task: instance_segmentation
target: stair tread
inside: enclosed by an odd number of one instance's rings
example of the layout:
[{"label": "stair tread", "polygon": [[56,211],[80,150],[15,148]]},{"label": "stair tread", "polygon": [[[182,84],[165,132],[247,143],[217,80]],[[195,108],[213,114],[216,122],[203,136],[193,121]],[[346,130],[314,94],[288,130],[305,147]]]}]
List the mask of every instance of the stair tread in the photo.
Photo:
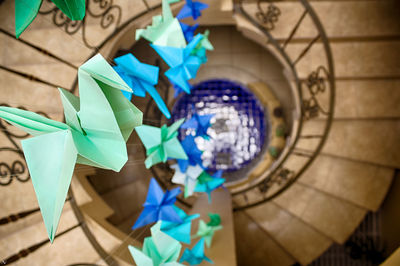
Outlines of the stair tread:
[{"label": "stair tread", "polygon": [[343,159],[319,155],[313,163],[300,178],[298,182],[320,190],[353,203],[357,205],[373,211],[377,210],[385,197],[393,178],[393,169],[378,166],[359,162],[350,161]]},{"label": "stair tread", "polygon": [[312,226],[324,234],[337,242],[342,244],[351,234],[362,220],[367,211],[349,203],[320,192],[311,188],[305,187],[296,183],[278,197],[273,200],[276,204],[298,217],[306,223]]},{"label": "stair tread", "polygon": [[[400,166],[400,149],[398,139],[400,132],[400,124],[397,120],[359,120],[355,119],[350,121],[333,121],[332,126],[327,141],[324,146],[322,152],[324,153],[369,163],[377,164],[391,168],[395,168]],[[304,135],[311,135],[320,133],[324,122],[315,120],[304,123],[303,132]],[[318,140],[314,139],[301,139],[296,147],[297,148],[308,150],[313,150]]]},{"label": "stair tread", "polygon": [[240,241],[236,241],[236,250],[238,265],[288,265],[286,266],[293,265],[296,261],[291,255],[286,252],[284,248],[277,243],[256,223],[244,211],[234,213],[235,235],[235,239],[240,239]]},{"label": "stair tread", "polygon": [[246,210],[245,212],[249,214],[255,221],[267,231],[269,235],[290,253],[296,260],[305,265],[311,262],[325,251],[332,244],[332,240],[327,237],[297,218],[273,203],[269,202]]},{"label": "stair tread", "polygon": [[[330,37],[349,37],[390,36],[399,36],[400,32],[400,25],[397,12],[400,6],[397,1],[382,1],[376,0],[374,1],[311,1],[311,5],[318,16],[329,38]],[[280,14],[274,28],[271,32],[275,38],[287,38],[301,16],[304,9],[303,4],[293,1],[274,2],[274,5],[280,9]],[[316,34],[315,27],[309,16],[306,16],[299,28],[294,38],[313,38]],[[250,14],[255,14],[258,10],[256,2],[249,4],[244,4],[245,10]],[[265,11],[269,5],[263,2],[262,7]]]}]

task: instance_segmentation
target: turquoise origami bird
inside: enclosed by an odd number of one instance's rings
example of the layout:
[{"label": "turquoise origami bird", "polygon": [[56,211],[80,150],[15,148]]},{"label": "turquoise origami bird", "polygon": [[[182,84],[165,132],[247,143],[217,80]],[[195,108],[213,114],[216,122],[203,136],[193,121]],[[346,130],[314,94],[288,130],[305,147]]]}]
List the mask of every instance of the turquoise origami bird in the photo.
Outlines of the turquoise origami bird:
[{"label": "turquoise origami bird", "polygon": [[142,250],[140,250],[134,247],[129,245],[128,248],[135,262],[139,266],[178,266],[183,265],[177,262],[182,247],[180,243],[160,230],[161,225],[161,221],[160,221],[151,227],[151,237],[147,237],[145,238]]},{"label": "turquoise origami bird", "polygon": [[204,253],[204,240],[202,237],[191,250],[186,248],[184,251],[180,260],[180,262],[188,262],[190,266],[191,265],[198,265],[204,260],[208,262],[213,264],[212,260],[209,259]]},{"label": "turquoise origami bird", "polygon": [[173,47],[182,48],[186,46],[185,38],[180,25],[178,19],[174,18],[169,4],[178,2],[181,0],[162,0],[162,15],[154,16],[152,21],[152,25],[149,26],[145,29],[138,29],[136,32],[136,40],[138,40],[142,37],[146,39],[152,43],[156,45]]},{"label": "turquoise origami bird", "polygon": [[[16,36],[18,39],[21,33],[29,26],[36,17],[41,6],[43,0],[15,0],[15,24]],[[51,0],[66,16],[72,20],[81,20],[84,18],[86,9],[85,8],[85,0]]]},{"label": "turquoise origami bird", "polygon": [[185,48],[168,47],[155,45],[150,45],[163,59],[167,63],[170,69],[164,73],[167,76],[171,83],[178,87],[190,95],[191,86],[187,81],[196,77],[197,72],[201,65],[201,59],[196,56],[191,54],[195,48],[203,38],[199,33]]},{"label": "turquoise origami bird", "polygon": [[199,226],[198,230],[196,234],[196,237],[204,238],[206,245],[209,248],[211,245],[213,237],[215,232],[222,229],[223,228],[221,225],[215,226],[209,226],[202,220],[199,221]]},{"label": "turquoise origami bird", "polygon": [[220,187],[225,181],[225,179],[223,178],[213,177],[209,175],[206,171],[202,171],[204,172],[199,176],[197,180],[198,180],[197,184],[194,190],[194,192],[202,192],[207,193],[209,203],[211,203],[211,192],[216,189]]},{"label": "turquoise origami bird", "polygon": [[79,90],[80,98],[59,87],[65,116],[66,124],[49,119],[32,112],[6,107],[0,107],[0,117],[35,137],[22,141],[22,146],[27,164],[50,241],[54,240],[61,213],[70,184],[75,164],[78,163],[118,171],[124,166],[128,159],[126,142],[135,127],[142,124],[142,112],[123,96],[121,90],[132,91],[129,87],[112,68],[102,56],[98,54],[82,65],[78,71]]},{"label": "turquoise origami bird", "polygon": [[[133,90],[133,94],[140,97],[145,97],[147,91],[156,103],[161,112],[169,119],[171,116],[169,111],[163,100],[158,92],[154,86],[158,83],[158,79],[159,69],[158,67],[142,63],[132,54],[127,54],[113,59],[118,65],[113,67],[114,69]],[[132,97],[132,93],[122,91],[123,93],[130,101]]]},{"label": "turquoise origami bird", "polygon": [[175,206],[174,207],[175,211],[177,212],[179,216],[182,220],[182,223],[178,223],[166,221],[163,220],[161,224],[161,230],[170,236],[179,241],[188,244],[190,244],[191,240],[190,233],[191,235],[191,228],[192,220],[199,218],[200,214],[188,215],[181,209]]},{"label": "turquoise origami bird", "polygon": [[160,128],[155,127],[146,125],[143,125],[136,128],[136,131],[146,149],[146,153],[148,157],[146,158],[145,163],[146,168],[149,168],[154,165],[160,162],[166,162],[168,158],[177,159],[183,159],[187,160],[188,158],[182,146],[177,138],[178,134],[177,130],[184,122],[184,118],[174,123],[168,128],[165,124]]}]

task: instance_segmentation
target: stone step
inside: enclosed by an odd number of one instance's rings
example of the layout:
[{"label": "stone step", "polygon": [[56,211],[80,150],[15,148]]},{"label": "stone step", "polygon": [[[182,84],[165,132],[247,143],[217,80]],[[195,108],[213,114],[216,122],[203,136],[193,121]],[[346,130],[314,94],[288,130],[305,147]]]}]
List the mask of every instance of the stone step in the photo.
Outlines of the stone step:
[{"label": "stone step", "polygon": [[340,80],[336,82],[336,90],[335,109],[334,118],[400,118],[400,105],[398,104],[400,101],[400,79],[398,80]]},{"label": "stone step", "polygon": [[2,86],[2,93],[1,104],[7,104],[13,107],[23,107],[30,111],[37,112],[43,112],[51,118],[55,120],[61,121],[63,117],[63,111],[59,92],[56,88],[37,82],[33,82],[28,79],[4,70],[0,70],[0,78],[7,86]]},{"label": "stone step", "polygon": [[[400,151],[398,139],[400,132],[400,125],[397,119],[377,120],[335,120],[332,125],[327,141],[322,150],[323,153],[348,159],[368,163],[376,164],[392,168],[398,168],[400,165]],[[326,123],[319,121],[309,121],[304,124],[304,135],[315,135],[320,134],[322,126]],[[297,144],[296,148],[308,150],[314,150],[317,143],[317,139],[301,139]]]},{"label": "stone step", "polygon": [[299,262],[304,265],[311,263],[314,259],[318,257],[333,243],[331,239],[324,235],[290,213],[272,202],[269,202],[246,210],[245,212],[260,226],[281,246],[294,258]]},{"label": "stone step", "polygon": [[391,184],[394,173],[393,169],[354,161],[322,155],[319,155],[312,164],[300,178],[297,183],[322,191],[328,194],[352,203],[363,208],[373,211],[377,211],[383,200]]},{"label": "stone step", "polygon": [[266,231],[245,212],[241,211],[234,213],[235,237],[239,241],[236,241],[236,256],[238,265],[260,265],[260,263],[267,265],[279,265],[286,266],[293,265],[296,261],[285,249],[272,239]]},{"label": "stone step", "polygon": [[[374,42],[362,42],[340,43],[331,43],[333,57],[333,61],[335,65],[335,76],[339,79],[355,79],[366,78],[371,79],[375,78],[400,77],[400,54],[399,49],[400,41],[376,41]],[[326,60],[324,51],[321,43],[316,43],[305,55],[298,63],[296,68],[300,77],[305,78],[319,66],[326,66]],[[301,53],[306,47],[306,43],[294,43],[287,46],[286,51],[292,60],[296,60]]]},{"label": "stone step", "polygon": [[[29,265],[66,265],[81,262],[93,262],[98,260],[98,255],[89,242],[81,229],[78,227],[54,240],[53,244],[49,243],[25,257],[19,260],[15,265],[26,265],[29,260]],[[4,259],[19,252],[21,250],[27,248],[44,240],[48,240],[47,233],[43,223],[39,223],[31,224],[16,232],[1,239],[0,244],[0,257]],[[62,214],[57,232],[59,233],[79,223],[70,207],[65,206]]]},{"label": "stone step", "polygon": [[[400,7],[399,2],[394,0],[385,1],[375,0],[370,1],[311,1],[312,6],[320,20],[329,38],[346,40],[346,38],[371,38],[369,37],[383,38],[389,36],[399,37],[400,33],[400,24],[397,11]],[[274,28],[270,31],[274,37],[280,39],[287,38],[302,15],[304,7],[301,3],[293,1],[280,1],[273,4],[280,10],[280,14]],[[315,27],[309,15],[307,15],[302,22],[293,39],[312,38],[316,36]],[[256,3],[253,3],[244,5],[246,11],[250,14],[254,16],[259,10]],[[269,4],[265,2],[260,5],[264,11],[267,10]]]},{"label": "stone step", "polygon": [[312,188],[304,186],[294,183],[292,186],[278,197],[272,200],[278,205],[328,237],[332,239],[339,244],[343,244],[356,228],[363,218],[367,211],[364,209],[321,192]]}]

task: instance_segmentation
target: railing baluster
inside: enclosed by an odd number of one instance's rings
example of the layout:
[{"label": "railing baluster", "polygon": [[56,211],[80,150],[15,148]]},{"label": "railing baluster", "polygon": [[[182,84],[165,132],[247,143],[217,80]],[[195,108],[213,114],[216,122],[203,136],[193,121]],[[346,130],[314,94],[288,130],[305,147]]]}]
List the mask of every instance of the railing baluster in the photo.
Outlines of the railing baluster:
[{"label": "railing baluster", "polygon": [[289,42],[290,42],[297,31],[300,25],[307,14],[308,12],[309,11],[305,10],[304,11],[300,18],[293,29],[292,30],[288,38],[287,38],[282,46],[282,50],[286,50],[285,49]]},{"label": "railing baluster", "polygon": [[63,63],[75,69],[78,69],[78,67],[67,61],[42,48],[20,38],[16,39],[14,35],[5,30],[0,28],[0,32],[13,39],[30,47],[36,50],[45,55],[57,60],[58,61]]},{"label": "railing baluster", "polygon": [[31,81],[39,82],[40,83],[56,88],[60,87],[62,88],[64,86],[60,86],[44,80],[35,76],[22,72],[15,70],[12,69],[2,65],[0,65],[0,69],[7,71],[20,76]]},{"label": "railing baluster", "polygon": [[[26,257],[27,256],[40,248],[48,243],[49,241],[50,240],[46,239],[25,249],[20,250],[18,253],[11,256],[1,261],[0,260],[0,265],[8,265],[12,263],[16,262],[22,258]],[[76,225],[71,227],[56,235],[55,238],[56,238],[65,234],[71,231],[80,226],[81,226],[81,222]]]},{"label": "railing baluster", "polygon": [[[3,225],[9,224],[11,222],[15,222],[19,220],[20,219],[24,218],[33,214],[40,211],[40,208],[36,208],[26,211],[20,212],[16,214],[12,214],[6,217],[0,218],[0,226]],[[66,202],[70,200],[72,198],[68,197],[66,200]]]},{"label": "railing baluster", "polygon": [[293,65],[296,65],[305,55],[310,49],[313,45],[313,44],[319,40],[320,36],[320,34],[318,34],[307,46],[300,54],[297,58],[298,59],[294,60]]},{"label": "railing baluster", "polygon": [[5,225],[11,222],[15,222],[22,218],[24,218],[41,210],[39,209],[41,208],[37,208],[28,211],[20,212],[16,214],[12,214],[7,217],[0,218],[0,225]]}]

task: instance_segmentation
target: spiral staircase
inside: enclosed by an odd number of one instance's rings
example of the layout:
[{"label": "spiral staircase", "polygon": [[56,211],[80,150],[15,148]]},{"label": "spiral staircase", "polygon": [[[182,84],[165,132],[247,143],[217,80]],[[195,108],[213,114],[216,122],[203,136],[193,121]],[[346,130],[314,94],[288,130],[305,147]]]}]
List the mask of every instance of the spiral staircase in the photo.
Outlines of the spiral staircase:
[{"label": "spiral staircase", "polygon": [[[259,1],[203,0],[211,5],[199,20],[200,25],[211,29],[210,39],[215,47],[206,66],[201,69],[195,82],[212,78],[231,78],[246,84],[258,97],[268,111],[270,123],[269,145],[278,150],[277,154],[265,151],[243,181],[228,184],[229,193],[222,191],[216,193],[212,207],[222,213],[226,230],[214,240],[217,248],[210,257],[219,265],[232,265],[235,258],[238,265],[309,265],[335,243],[344,244],[368,213],[379,209],[400,167],[399,127],[400,107],[400,22],[398,18],[399,2],[394,0]],[[149,229],[133,231],[129,228],[137,216],[146,193],[149,177],[154,176],[166,188],[171,187],[171,172],[165,164],[146,170],[143,163],[145,153],[136,135],[128,141],[129,161],[119,174],[79,165],[75,168],[75,173],[54,244],[49,243],[20,146],[20,140],[28,136],[0,120],[0,180],[2,205],[0,216],[0,256],[2,265],[133,265],[127,249],[128,244],[140,246]],[[110,63],[116,55],[132,50],[165,70],[165,65],[146,51],[146,42],[134,40],[134,30],[148,25],[153,15],[160,13],[161,0],[106,1],[88,0],[86,16],[84,22],[70,22],[48,1],[44,1],[39,15],[18,40],[14,35],[14,1],[0,1],[0,58],[1,104],[39,112],[55,120],[63,121],[63,111],[56,87],[67,88],[77,94],[77,67],[99,51]],[[144,123],[158,125],[166,122],[149,98],[134,98],[134,104],[144,112]],[[202,198],[180,199],[178,204],[189,212],[203,211]],[[158,87],[170,107],[174,105],[171,89],[165,78],[161,78]],[[284,123],[284,133],[276,133]],[[179,3],[172,6],[175,11],[181,7]]]}]

